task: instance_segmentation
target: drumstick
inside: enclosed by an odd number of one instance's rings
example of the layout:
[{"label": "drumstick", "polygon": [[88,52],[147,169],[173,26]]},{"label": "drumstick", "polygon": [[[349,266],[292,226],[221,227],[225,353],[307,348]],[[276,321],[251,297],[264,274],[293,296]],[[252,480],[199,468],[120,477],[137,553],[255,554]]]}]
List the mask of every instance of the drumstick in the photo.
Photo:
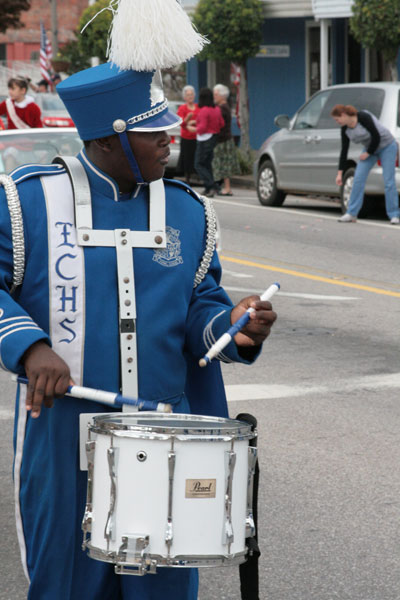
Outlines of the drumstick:
[{"label": "drumstick", "polygon": [[[168,413],[172,412],[172,408],[170,404],[160,403],[153,401],[124,397],[123,395],[96,389],[74,385],[68,387],[68,392],[64,395],[68,396],[102,403],[110,406],[119,407],[123,405],[130,405],[136,407],[140,410],[154,411]],[[13,375],[12,379],[18,383],[27,384],[29,380],[25,377]]]},{"label": "drumstick", "polygon": [[[256,311],[251,306],[230,328],[230,329],[221,336],[213,345],[204,357],[199,360],[199,366],[204,367],[227,346],[234,336],[247,324],[250,319],[250,314]],[[260,300],[265,301],[270,300],[275,293],[280,289],[280,283],[274,283],[261,295]]]}]

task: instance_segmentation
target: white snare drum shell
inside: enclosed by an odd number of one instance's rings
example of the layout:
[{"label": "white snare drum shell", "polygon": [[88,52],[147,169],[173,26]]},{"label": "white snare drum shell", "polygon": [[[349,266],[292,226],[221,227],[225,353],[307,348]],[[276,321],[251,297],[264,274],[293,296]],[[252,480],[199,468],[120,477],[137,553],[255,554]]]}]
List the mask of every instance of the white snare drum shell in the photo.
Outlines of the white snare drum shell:
[{"label": "white snare drum shell", "polygon": [[[91,436],[95,441],[92,499],[92,522],[89,548],[99,550],[91,555],[104,560],[118,562],[116,558],[125,537],[134,539],[140,536],[149,536],[149,542],[145,550],[145,555],[156,559],[158,565],[163,566],[176,557],[189,567],[194,561],[198,566],[212,564],[212,558],[244,555],[247,508],[248,459],[249,435],[240,437],[209,435],[200,422],[201,435],[190,435],[172,428],[169,434],[167,418],[165,435],[157,435],[146,426],[136,438],[136,432],[97,432]],[[166,543],[168,512],[171,507],[171,526],[172,540],[170,544]],[[171,500],[169,482],[171,455],[174,463]],[[108,453],[112,447],[114,477],[110,476]],[[228,489],[229,478],[233,473],[230,506],[226,496]],[[232,450],[236,461],[231,474],[229,465],[229,457]],[[112,507],[112,489],[115,485],[115,503]],[[187,415],[174,415],[175,420]],[[233,540],[229,535],[233,530]]]}]

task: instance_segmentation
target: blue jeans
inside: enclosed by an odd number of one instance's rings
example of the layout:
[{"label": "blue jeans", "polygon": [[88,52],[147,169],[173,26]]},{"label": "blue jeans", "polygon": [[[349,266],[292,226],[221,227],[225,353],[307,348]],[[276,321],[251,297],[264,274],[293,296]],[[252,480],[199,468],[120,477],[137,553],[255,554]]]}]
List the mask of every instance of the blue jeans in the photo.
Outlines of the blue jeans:
[{"label": "blue jeans", "polygon": [[197,141],[196,146],[194,167],[197,173],[202,179],[206,190],[209,191],[215,187],[214,179],[212,169],[213,154],[217,136],[213,135],[211,138],[205,141]]},{"label": "blue jeans", "polygon": [[347,212],[356,218],[361,209],[363,202],[364,194],[364,190],[368,174],[379,158],[382,164],[384,183],[386,212],[389,218],[399,217],[399,199],[395,179],[395,165],[398,148],[397,144],[394,140],[393,142],[369,157],[365,160],[360,160],[357,165],[355,172],[353,184],[347,211]]}]

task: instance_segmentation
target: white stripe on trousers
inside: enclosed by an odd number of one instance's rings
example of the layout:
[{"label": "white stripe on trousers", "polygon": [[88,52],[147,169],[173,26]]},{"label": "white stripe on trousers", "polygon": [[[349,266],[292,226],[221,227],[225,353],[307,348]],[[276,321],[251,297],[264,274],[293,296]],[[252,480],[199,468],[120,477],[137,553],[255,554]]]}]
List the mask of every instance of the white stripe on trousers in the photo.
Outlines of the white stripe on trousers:
[{"label": "white stripe on trousers", "polygon": [[26,547],[20,504],[20,475],[22,462],[26,424],[27,419],[26,402],[26,397],[27,385],[19,385],[19,406],[17,430],[16,448],[14,466],[14,481],[15,503],[15,510],[17,537],[20,549],[21,559],[24,572],[29,583],[30,580],[27,565],[27,558]]}]

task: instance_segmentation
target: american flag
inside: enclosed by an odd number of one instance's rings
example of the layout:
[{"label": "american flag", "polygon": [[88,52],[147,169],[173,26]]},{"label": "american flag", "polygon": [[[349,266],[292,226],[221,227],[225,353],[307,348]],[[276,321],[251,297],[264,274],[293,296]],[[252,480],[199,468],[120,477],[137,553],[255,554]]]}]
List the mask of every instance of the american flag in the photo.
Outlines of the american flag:
[{"label": "american flag", "polygon": [[42,21],[40,24],[40,30],[41,34],[40,39],[40,68],[42,77],[51,84],[51,68],[52,48],[51,43],[48,39],[46,33],[43,23]]}]

